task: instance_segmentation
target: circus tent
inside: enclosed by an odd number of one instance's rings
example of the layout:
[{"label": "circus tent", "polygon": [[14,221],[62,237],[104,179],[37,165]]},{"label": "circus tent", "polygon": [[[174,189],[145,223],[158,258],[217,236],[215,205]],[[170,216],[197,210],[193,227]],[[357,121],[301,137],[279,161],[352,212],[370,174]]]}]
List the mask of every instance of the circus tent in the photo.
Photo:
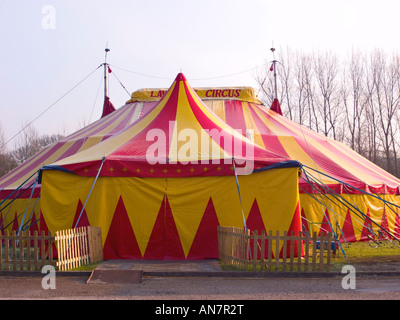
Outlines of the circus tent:
[{"label": "circus tent", "polygon": [[[301,162],[302,175],[299,182],[301,220],[303,231],[320,233],[332,230],[340,241],[362,241],[380,238],[389,239],[400,238],[400,227],[398,211],[399,202],[399,180],[361,156],[343,144],[316,133],[286,118],[281,114],[279,101],[275,101],[270,108],[263,105],[256,97],[253,89],[246,87],[232,87],[228,88],[194,88],[193,91],[212,112],[216,116],[230,127],[237,130],[259,147],[268,151],[273,157]],[[1,226],[16,229],[48,229],[41,211],[41,185],[36,182],[37,173],[40,168],[57,162],[101,143],[132,126],[139,119],[144,118],[156,108],[169,89],[142,89],[132,93],[132,98],[123,106],[117,109],[105,105],[102,118],[54,145],[48,147],[8,174],[0,179]],[[259,219],[260,206],[258,200],[244,204],[244,215],[251,229],[270,229],[264,218]],[[81,215],[79,224],[91,224],[87,216],[91,203],[82,211],[84,200],[82,196],[74,208],[75,216],[69,227],[74,226]],[[90,172],[77,163],[72,165],[72,170],[85,176],[95,175],[98,169],[94,163]],[[150,239],[148,228],[139,249],[143,257],[146,238]],[[191,235],[183,246],[186,256],[188,256]],[[163,197],[162,203],[166,209],[171,207],[169,200]],[[120,211],[127,211],[124,204],[117,201]],[[215,204],[207,204],[206,213]],[[267,164],[260,161],[259,166]],[[169,177],[170,181],[178,177]],[[187,178],[194,178],[189,174]]]},{"label": "circus tent", "polygon": [[[341,241],[348,242],[400,238],[400,224],[398,210],[400,203],[399,192],[400,180],[360,155],[342,143],[315,132],[283,116],[279,102],[276,98],[270,107],[266,107],[257,98],[253,89],[246,87],[232,87],[228,88],[198,88],[194,89],[208,107],[220,118],[230,126],[240,131],[249,138],[252,131],[251,139],[259,146],[287,158],[299,161],[302,165],[302,175],[299,181],[300,202],[302,215],[303,231],[320,233],[333,232]],[[165,89],[142,89],[132,93],[132,98],[127,103],[143,103],[143,109],[151,108],[151,104],[165,93]]]},{"label": "circus tent", "polygon": [[87,149],[42,168],[41,173],[41,210],[48,229],[52,231],[84,225],[101,226],[104,240],[103,250],[105,258],[186,259],[217,258],[217,225],[224,225],[278,231],[301,231],[298,185],[299,163],[260,147],[225,123],[203,103],[182,74],[178,74],[172,85],[159,102],[147,109],[142,117],[109,138]]}]

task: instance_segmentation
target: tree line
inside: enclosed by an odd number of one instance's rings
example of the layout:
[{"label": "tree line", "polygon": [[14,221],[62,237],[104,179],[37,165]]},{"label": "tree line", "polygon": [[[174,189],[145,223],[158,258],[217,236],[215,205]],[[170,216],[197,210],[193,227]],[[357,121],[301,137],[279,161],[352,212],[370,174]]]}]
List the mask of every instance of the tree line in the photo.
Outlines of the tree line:
[{"label": "tree line", "polygon": [[[400,92],[400,56],[397,52],[389,53],[378,49],[368,52],[354,50],[344,58],[339,56],[331,51],[315,52],[304,52],[285,49],[278,52],[276,59],[278,97],[284,115],[290,119],[328,137],[344,143],[360,154],[394,175],[400,178],[400,166],[398,155],[400,145],[400,116],[399,112]],[[267,105],[271,105],[274,98],[274,74],[267,69],[254,76],[260,87],[260,98]]]},{"label": "tree line", "polygon": [[60,134],[55,134],[49,135],[45,134],[41,135],[34,126],[30,126],[21,131],[14,143],[14,149],[10,151],[6,144],[6,140],[2,129],[0,126],[0,177],[4,175],[24,162],[34,155],[46,146],[61,140],[64,136]]}]

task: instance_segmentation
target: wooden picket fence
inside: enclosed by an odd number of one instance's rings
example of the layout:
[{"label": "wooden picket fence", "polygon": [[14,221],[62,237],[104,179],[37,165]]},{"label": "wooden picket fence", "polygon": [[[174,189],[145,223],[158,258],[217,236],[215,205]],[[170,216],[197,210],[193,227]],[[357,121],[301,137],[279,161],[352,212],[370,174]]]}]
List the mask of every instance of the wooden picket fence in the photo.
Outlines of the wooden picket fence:
[{"label": "wooden picket fence", "polygon": [[101,228],[89,226],[87,227],[81,227],[72,229],[57,231],[55,237],[58,253],[58,260],[57,265],[60,271],[76,268],[85,264],[94,263],[103,260],[103,256],[101,234]]},{"label": "wooden picket fence", "polygon": [[0,233],[0,270],[15,271],[40,271],[46,265],[58,266],[58,270],[62,271],[78,267],[85,264],[98,262],[103,260],[102,242],[101,235],[101,228],[89,226],[73,229],[57,231],[54,237],[50,231],[47,236],[43,230],[39,235],[36,230],[33,235],[28,231],[22,232],[11,231],[11,235],[8,230]]},{"label": "wooden picket fence", "polygon": [[[274,235],[271,230],[267,235],[263,230],[260,235],[256,230],[252,232],[241,228],[218,226],[218,241],[219,257],[222,263],[232,265],[244,270],[261,271],[330,271],[331,255],[336,253],[336,244],[333,240],[332,234],[328,233],[325,235],[317,236],[315,232],[312,236],[300,233],[296,236],[293,231],[289,236],[286,231],[281,236],[278,230]],[[274,252],[279,254],[274,256]]]},{"label": "wooden picket fence", "polygon": [[55,265],[56,262],[53,257],[53,252],[54,238],[50,231],[47,236],[43,230],[40,235],[36,230],[32,236],[29,231],[17,233],[14,229],[11,233],[7,230],[0,234],[0,270],[14,270],[37,271],[41,270],[44,265]]}]

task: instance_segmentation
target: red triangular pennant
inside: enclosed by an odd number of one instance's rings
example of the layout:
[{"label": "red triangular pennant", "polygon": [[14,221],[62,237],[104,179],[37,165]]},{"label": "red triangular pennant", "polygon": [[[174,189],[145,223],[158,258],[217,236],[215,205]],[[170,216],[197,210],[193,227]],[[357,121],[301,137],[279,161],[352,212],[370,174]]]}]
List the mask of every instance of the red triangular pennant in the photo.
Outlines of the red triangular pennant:
[{"label": "red triangular pennant", "polygon": [[[29,225],[29,229],[30,235],[34,235],[34,233],[36,230],[39,234],[38,227],[38,222],[36,220],[36,216],[34,211],[31,219],[28,223]],[[34,244],[34,240],[31,240],[31,246],[35,245]]]},{"label": "red triangular pennant", "polygon": [[347,242],[355,242],[356,240],[354,229],[351,216],[350,210],[348,209],[344,223],[342,227],[342,233],[340,237],[340,241]]},{"label": "red triangular pennant", "polygon": [[[83,206],[81,201],[79,198],[76,212],[72,226],[72,228],[83,227],[90,226],[90,224],[85,209],[82,211]],[[78,224],[77,223],[78,220]]]},{"label": "red triangular pennant", "polygon": [[310,231],[308,221],[306,218],[304,210],[304,208],[302,208],[301,211],[301,215],[302,229],[304,234],[306,234],[310,235]]},{"label": "red triangular pennant", "polygon": [[[252,206],[246,221],[247,228],[252,232],[256,230],[257,230],[258,234],[261,234],[263,230],[267,235],[269,231],[268,232],[266,228],[265,227],[264,221],[263,221],[259,207],[256,199],[255,199]],[[267,239],[265,243],[264,257],[267,258],[268,256],[268,252],[269,244]],[[254,252],[254,241],[250,239],[250,251],[252,255]],[[261,253],[259,249],[258,252],[259,253],[257,258],[260,259],[261,257]],[[272,258],[274,256],[273,252],[272,254]],[[259,243],[260,245],[261,247],[261,243]]]},{"label": "red triangular pennant", "polygon": [[[298,236],[300,232],[301,233],[302,229],[301,224],[301,219],[300,206],[298,202],[293,216],[293,218],[291,224],[287,233],[290,237],[291,236],[293,232],[294,236]],[[298,255],[298,248],[299,244],[297,240],[293,242],[294,246],[294,256],[297,257]],[[288,240],[287,245],[287,257],[290,257],[291,248],[291,244]],[[304,247],[305,246],[301,245],[301,256],[305,255],[304,254]],[[280,254],[280,258],[284,257],[283,256],[283,249],[282,247]]]},{"label": "red triangular pennant", "polygon": [[211,197],[210,198],[198,228],[194,239],[191,247],[188,254],[187,258],[192,260],[197,259],[213,259],[218,258],[219,254],[218,249],[218,236],[217,227],[219,226],[219,222],[217,216]]},{"label": "red triangular pennant", "polygon": [[[0,234],[1,236],[4,232],[3,230],[4,226],[2,213],[0,211]],[[4,243],[4,239],[2,242],[3,243]],[[1,246],[1,243],[0,244]]]},{"label": "red triangular pennant", "polygon": [[106,240],[104,246],[103,250],[103,254],[105,259],[140,259],[142,258],[140,250],[130,221],[123,201],[122,196],[121,196],[116,207],[110,227],[108,231]]},{"label": "red triangular pennant", "polygon": [[265,227],[260,211],[258,204],[256,199],[255,199],[251,208],[248,216],[246,222],[247,228],[251,230],[252,231],[257,230],[259,234],[260,234],[262,230],[266,231]]},{"label": "red triangular pennant", "polygon": [[164,250],[163,245],[165,234],[164,236],[165,228],[165,223],[164,219],[165,215],[164,213],[165,209],[165,196],[162,202],[155,222],[152,231],[151,235],[148,242],[144,256],[144,259],[162,259]]},{"label": "red triangular pennant", "polygon": [[359,242],[360,241],[368,241],[373,240],[375,239],[375,235],[373,231],[372,222],[370,218],[369,208],[368,210],[367,208],[367,213],[365,219],[363,228]]},{"label": "red triangular pennant", "polygon": [[396,210],[395,219],[395,223],[394,231],[393,233],[395,238],[396,236],[397,240],[400,240],[400,220],[397,208]]},{"label": "red triangular pennant", "polygon": [[380,228],[378,233],[380,238],[383,240],[391,239],[393,237],[391,237],[389,228],[387,216],[385,208],[383,210],[381,225],[381,228]]},{"label": "red triangular pennant", "polygon": [[[41,211],[40,216],[40,235],[44,230],[44,234],[47,235],[49,234],[49,230],[44,218],[44,217]],[[53,254],[53,258],[56,259],[58,258],[58,254],[57,249],[55,245],[55,242],[53,242],[52,248]],[[47,242],[45,242],[45,252],[47,252],[48,246]],[[40,240],[38,241],[40,250],[41,252],[41,245]]]},{"label": "red triangular pennant", "polygon": [[36,221],[36,215],[34,211],[31,218],[32,219],[28,222],[29,226],[29,230],[31,235],[33,235],[35,230],[36,231],[39,232],[38,229],[38,221]]},{"label": "red triangular pennant", "polygon": [[165,247],[164,259],[185,259],[185,256],[180,239],[172,213],[169,203],[168,199],[166,196],[165,217],[166,227],[165,234],[165,238],[164,249]]},{"label": "red triangular pennant", "polygon": [[154,225],[144,256],[145,259],[159,259],[174,260],[185,259],[184,253],[176,227],[175,223],[169,203],[166,196],[163,201]]},{"label": "red triangular pennant", "polygon": [[17,212],[15,212],[15,216],[13,221],[12,230],[13,231],[18,231],[19,227],[18,222],[18,217]]},{"label": "red triangular pennant", "polygon": [[330,222],[329,217],[329,213],[327,208],[325,211],[325,212],[321,225],[320,230],[318,234],[319,236],[324,235],[325,235],[328,233],[333,233]]}]

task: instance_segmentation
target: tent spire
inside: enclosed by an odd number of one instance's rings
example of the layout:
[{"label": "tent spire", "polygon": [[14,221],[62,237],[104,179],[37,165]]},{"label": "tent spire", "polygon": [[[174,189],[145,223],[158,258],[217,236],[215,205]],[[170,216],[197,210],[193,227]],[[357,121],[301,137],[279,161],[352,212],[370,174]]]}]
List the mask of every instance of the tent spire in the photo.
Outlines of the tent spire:
[{"label": "tent spire", "polygon": [[276,99],[278,98],[277,93],[277,79],[276,68],[276,64],[277,60],[275,60],[275,54],[274,56],[275,48],[272,48],[270,49],[273,54],[273,58],[272,65],[270,69],[270,70],[273,69],[274,75],[274,99]]},{"label": "tent spire", "polygon": [[106,47],[105,50],[105,61],[102,65],[104,66],[104,99],[103,110],[101,118],[105,116],[114,111],[115,111],[115,108],[111,102],[108,96],[108,88],[107,83],[108,81],[107,76],[111,71],[108,64],[107,63],[107,55],[110,50],[110,49]]},{"label": "tent spire", "polygon": [[273,55],[273,59],[271,67],[270,66],[270,71],[273,71],[274,73],[274,99],[272,104],[271,107],[272,110],[282,115],[282,113],[280,105],[278,98],[277,87],[277,82],[276,63],[279,61],[275,60],[275,54],[274,56],[275,49],[273,46],[270,50],[272,51]]},{"label": "tent spire", "polygon": [[106,47],[105,50],[105,61],[103,65],[104,67],[104,97],[106,98],[108,95],[107,78],[107,71],[108,67],[107,60],[107,55],[110,50],[110,49]]}]

